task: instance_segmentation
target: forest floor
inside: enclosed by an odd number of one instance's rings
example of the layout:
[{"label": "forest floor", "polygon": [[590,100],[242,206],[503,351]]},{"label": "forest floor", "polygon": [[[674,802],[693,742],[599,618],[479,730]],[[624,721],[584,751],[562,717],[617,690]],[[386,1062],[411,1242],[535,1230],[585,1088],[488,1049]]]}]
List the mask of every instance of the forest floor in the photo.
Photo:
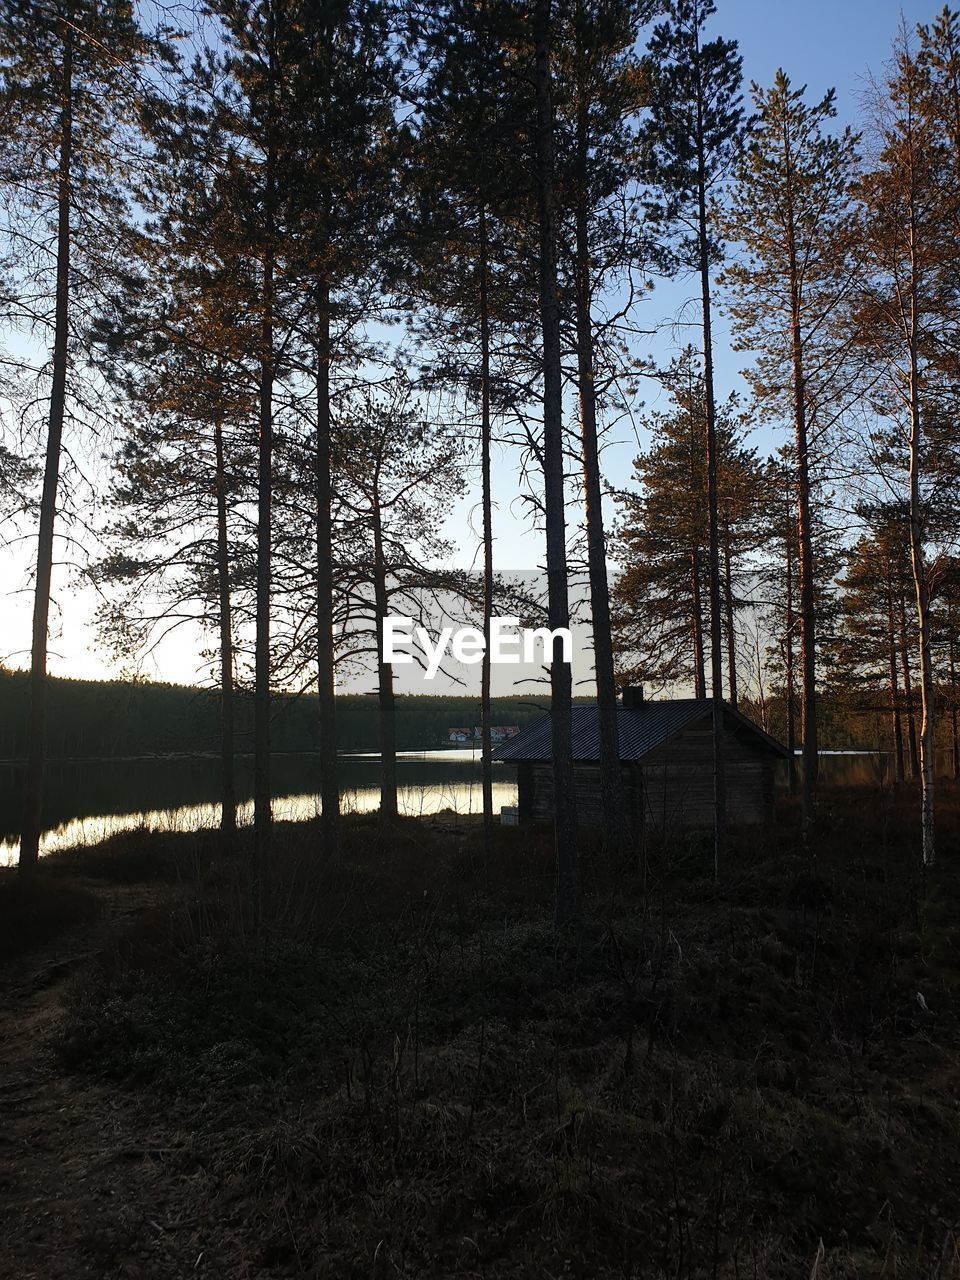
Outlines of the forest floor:
[{"label": "forest floor", "polygon": [[502,829],[485,866],[476,827],[409,819],[384,836],[372,817],[350,820],[340,867],[323,868],[313,825],[277,827],[263,938],[254,940],[247,922],[243,856],[222,854],[214,836],[132,834],[44,861],[36,889],[26,897],[11,874],[0,878],[0,1275],[25,1280],[84,1280],[88,1277],[354,1277],[811,1278],[960,1277],[960,793],[945,787],[940,808],[940,862],[924,875],[916,862],[917,805],[909,792],[825,796],[814,858],[803,853],[789,803],[772,831],[736,833],[719,884],[713,880],[709,839],[679,836],[648,847],[643,867],[608,867],[594,847],[583,851],[584,910],[578,927],[558,937],[553,929],[550,833],[537,829]]}]

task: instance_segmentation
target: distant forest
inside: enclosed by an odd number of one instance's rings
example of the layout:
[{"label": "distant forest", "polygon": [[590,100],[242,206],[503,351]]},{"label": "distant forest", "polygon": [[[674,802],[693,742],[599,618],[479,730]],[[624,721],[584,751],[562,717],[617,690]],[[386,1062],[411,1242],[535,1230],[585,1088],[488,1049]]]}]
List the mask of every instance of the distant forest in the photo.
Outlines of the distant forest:
[{"label": "distant forest", "polygon": [[[220,752],[220,690],[146,681],[88,681],[50,677],[49,754],[54,758],[119,758],[142,755]],[[465,696],[396,695],[398,750],[430,750],[446,745],[449,728],[477,726],[480,698]],[[315,693],[275,695],[271,734],[274,752],[316,751],[319,747],[319,710]],[[856,748],[872,750],[885,747],[879,713],[871,719],[836,693],[823,699],[823,749]],[[29,673],[0,669],[0,760],[22,759],[26,756]],[[338,695],[338,747],[341,752],[379,752],[379,709],[377,697],[361,694]],[[491,723],[524,726],[550,708],[548,692],[491,699]],[[253,693],[237,692],[237,751],[253,752]],[[786,712],[782,700],[774,700],[765,709],[771,732],[784,735]],[[749,701],[742,704],[745,712],[760,721],[761,708]],[[577,696],[574,703],[590,703],[592,698]]]},{"label": "distant forest", "polygon": [[[115,681],[103,682],[50,678],[49,754],[56,758],[119,757],[174,753],[219,752],[220,691],[161,683]],[[399,750],[433,749],[445,744],[449,727],[478,724],[479,698],[401,695],[397,697],[397,737]],[[276,696],[272,724],[272,743],[274,752],[313,751],[319,746],[317,697],[305,694]],[[0,759],[22,759],[26,756],[30,681],[26,672],[0,670]],[[338,744],[341,751],[378,751],[378,699],[361,694],[348,694],[338,697]],[[491,700],[494,724],[525,725],[549,707],[549,696],[532,694]],[[237,747],[240,752],[252,751],[253,697],[240,694],[237,700]]]}]

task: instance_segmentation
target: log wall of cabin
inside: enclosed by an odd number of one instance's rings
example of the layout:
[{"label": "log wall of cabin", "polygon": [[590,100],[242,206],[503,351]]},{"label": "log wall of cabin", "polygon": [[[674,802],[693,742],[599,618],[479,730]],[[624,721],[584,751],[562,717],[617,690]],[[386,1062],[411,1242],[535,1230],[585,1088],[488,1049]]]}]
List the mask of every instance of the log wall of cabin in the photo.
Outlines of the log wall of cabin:
[{"label": "log wall of cabin", "polygon": [[[552,821],[554,792],[552,765],[546,762],[523,762],[518,773],[519,821]],[[575,767],[575,795],[578,823],[587,826],[599,825],[602,818],[599,765],[579,762]],[[632,826],[640,822],[642,810],[642,784],[637,766],[626,762],[621,769],[628,820]],[[530,771],[525,781],[524,768]]]},{"label": "log wall of cabin", "polygon": [[518,823],[524,823],[536,820],[534,813],[534,770],[537,766],[528,761],[520,761],[518,765],[518,806]]},{"label": "log wall of cabin", "polygon": [[[645,823],[658,830],[712,825],[713,819],[713,746],[710,725],[691,728],[647,756],[641,764],[630,762],[621,766],[629,822],[635,829]],[[724,736],[724,756],[729,820],[733,823],[759,824],[772,819],[774,795],[773,759],[770,753],[728,730]],[[523,761],[518,765],[518,817],[520,822],[544,822],[553,818],[553,776],[551,763]],[[585,826],[599,825],[602,816],[598,765],[582,762],[575,765],[577,820]]]},{"label": "log wall of cabin", "polygon": [[[643,761],[646,820],[657,829],[688,826],[710,826],[713,821],[714,792],[712,731],[709,724],[690,728],[649,754]],[[728,817],[731,823],[760,824],[772,818],[773,794],[772,756],[758,745],[728,729],[724,733],[723,745]]]}]

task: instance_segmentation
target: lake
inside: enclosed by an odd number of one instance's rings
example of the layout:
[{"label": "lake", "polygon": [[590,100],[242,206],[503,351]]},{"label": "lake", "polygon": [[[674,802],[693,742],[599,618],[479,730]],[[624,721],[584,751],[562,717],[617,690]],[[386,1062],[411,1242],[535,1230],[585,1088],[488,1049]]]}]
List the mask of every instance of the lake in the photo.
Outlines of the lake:
[{"label": "lake", "polygon": [[[210,757],[122,759],[111,761],[50,761],[47,766],[43,812],[42,854],[99,841],[117,832],[144,827],[153,830],[195,830],[219,825],[219,761]],[[479,753],[467,749],[400,753],[398,757],[399,808],[402,814],[413,816],[449,809],[464,815],[482,811]],[[274,756],[272,763],[273,813],[278,820],[307,820],[319,813],[318,762],[315,753]],[[369,812],[379,808],[379,757],[375,754],[341,756],[340,765],[342,805],[346,812]],[[22,765],[0,764],[0,865],[16,862],[24,769]],[[510,767],[494,763],[494,810],[517,803],[516,774]],[[252,758],[237,758],[237,783],[241,822],[252,821]]]}]

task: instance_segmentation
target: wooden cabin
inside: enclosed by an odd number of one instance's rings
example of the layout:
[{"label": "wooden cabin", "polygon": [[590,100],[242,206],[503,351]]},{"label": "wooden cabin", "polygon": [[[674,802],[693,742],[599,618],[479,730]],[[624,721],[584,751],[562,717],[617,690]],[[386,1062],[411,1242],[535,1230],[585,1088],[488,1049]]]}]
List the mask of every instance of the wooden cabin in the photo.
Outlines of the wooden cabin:
[{"label": "wooden cabin", "polygon": [[[618,713],[620,758],[629,822],[635,829],[645,825],[661,830],[712,825],[714,801],[712,703],[709,699],[646,700],[637,689],[626,689]],[[775,761],[787,756],[787,749],[740,712],[724,703],[723,743],[728,816],[731,823],[760,825],[773,817]],[[551,758],[551,723],[549,713],[494,750],[494,759],[516,765],[518,772],[517,820],[522,824],[553,819],[553,780]],[[600,822],[599,749],[598,714],[596,705],[574,705],[572,731],[578,822],[593,826]]]}]

